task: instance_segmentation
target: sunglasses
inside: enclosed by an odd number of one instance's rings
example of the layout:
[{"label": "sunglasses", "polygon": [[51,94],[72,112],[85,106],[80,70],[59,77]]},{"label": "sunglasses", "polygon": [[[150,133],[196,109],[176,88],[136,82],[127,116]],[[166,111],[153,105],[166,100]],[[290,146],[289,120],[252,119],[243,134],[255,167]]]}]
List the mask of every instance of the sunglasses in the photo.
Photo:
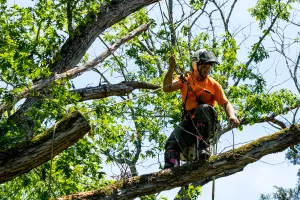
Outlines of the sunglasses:
[{"label": "sunglasses", "polygon": [[201,66],[209,66],[207,65],[212,66],[216,63],[212,62],[199,62],[198,61],[197,66],[203,65]]}]

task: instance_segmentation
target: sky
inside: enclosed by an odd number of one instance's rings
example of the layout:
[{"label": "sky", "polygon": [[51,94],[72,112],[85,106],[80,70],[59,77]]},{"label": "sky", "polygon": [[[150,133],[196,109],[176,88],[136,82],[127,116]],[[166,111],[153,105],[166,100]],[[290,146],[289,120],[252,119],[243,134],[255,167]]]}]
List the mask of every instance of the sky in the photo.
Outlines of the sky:
[{"label": "sky", "polygon": [[[215,200],[254,200],[259,198],[260,194],[273,193],[275,185],[286,188],[292,188],[296,185],[297,179],[296,175],[300,167],[288,163],[285,159],[285,152],[264,156],[260,161],[247,165],[244,170],[228,177],[221,178],[216,180],[216,185]],[[235,144],[254,140],[262,136],[270,134],[274,132],[267,124],[263,123],[252,126],[245,126],[242,132],[234,129],[235,139]],[[250,1],[240,0],[236,5],[235,11],[232,16],[231,20],[230,27],[237,28],[242,21],[254,21],[254,19],[249,16],[247,9],[255,4],[257,1]],[[90,84],[94,85],[98,85],[99,81],[99,74],[88,72],[83,74],[80,78],[76,80],[76,84],[77,88],[85,87]],[[220,138],[219,147],[220,150],[227,146],[231,145],[232,141],[232,133],[230,132],[225,134]],[[209,183],[202,187],[202,194],[198,199],[208,200],[212,199],[211,194],[212,185]],[[263,71],[276,62],[282,63],[284,61],[273,58],[261,63],[260,67]],[[89,51],[91,58],[99,54],[103,49],[99,48],[99,43],[97,40],[97,43],[93,44]],[[24,0],[9,0],[8,3],[15,3],[24,6],[34,5],[34,1]],[[159,166],[155,165],[149,168],[138,168],[140,174],[155,172]],[[172,200],[177,193],[178,189],[174,189],[172,190],[163,192],[159,195],[163,195]],[[278,68],[279,78],[283,80],[287,75],[287,71],[282,67]],[[245,50],[240,52],[239,56],[242,60],[247,54],[248,47],[246,42],[243,47]],[[268,83],[272,83],[275,78],[274,71],[270,71],[267,77]],[[258,35],[260,30],[256,25],[251,28],[251,35],[256,36]],[[287,82],[279,87],[287,87],[292,82]],[[107,168],[107,174],[111,173],[111,169]],[[161,155],[159,160],[163,161],[163,156]],[[169,135],[171,131],[165,134]],[[151,159],[147,162],[151,163]]]}]

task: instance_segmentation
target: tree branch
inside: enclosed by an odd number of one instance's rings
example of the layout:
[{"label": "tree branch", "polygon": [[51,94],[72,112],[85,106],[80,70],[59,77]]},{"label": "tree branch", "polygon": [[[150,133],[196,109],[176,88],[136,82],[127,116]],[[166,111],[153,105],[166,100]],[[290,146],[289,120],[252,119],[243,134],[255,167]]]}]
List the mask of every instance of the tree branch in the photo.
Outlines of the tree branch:
[{"label": "tree branch", "polygon": [[[230,35],[228,28],[228,25],[227,20],[229,21],[230,17],[230,14],[228,17],[226,21],[225,18],[225,17],[223,12],[221,8],[221,7],[227,3],[229,1],[227,1],[220,6],[219,6],[215,0],[211,0],[211,2],[213,2],[215,6],[216,6],[219,11],[224,25],[225,31],[226,33],[227,31]],[[232,10],[234,6],[236,2],[236,1],[235,1],[232,6],[231,8]],[[231,9],[230,13],[232,11]]]},{"label": "tree branch", "polygon": [[91,13],[87,14],[85,18],[84,23],[79,25],[74,31],[74,35],[68,39],[62,47],[61,52],[54,57],[59,58],[58,61],[53,64],[52,69],[53,72],[61,73],[75,67],[79,62],[91,45],[99,35],[112,25],[117,23],[132,13],[146,6],[159,1],[160,0],[126,0],[128,1],[120,0],[114,0],[107,3],[103,3],[99,8],[97,14]]},{"label": "tree branch", "polygon": [[[0,183],[8,181],[15,177],[27,172],[36,167],[46,162],[51,159],[51,150],[53,144],[53,156],[57,155],[75,143],[87,133],[90,129],[89,122],[77,111],[72,113],[68,116],[59,121],[56,125],[42,134],[37,136],[31,140],[25,143],[17,145],[11,148],[7,149],[0,149]],[[53,134],[54,136],[54,140],[52,140]]]},{"label": "tree branch", "polygon": [[70,34],[72,38],[72,36],[74,31],[73,26],[73,17],[71,1],[69,0],[65,3],[67,3],[67,14],[68,24],[68,28],[69,36]]},{"label": "tree branch", "polygon": [[158,86],[146,83],[133,81],[124,81],[118,84],[108,84],[102,85],[95,87],[91,87],[79,89],[71,90],[71,92],[76,93],[78,93],[81,97],[80,101],[84,101],[88,100],[105,98],[109,96],[123,96],[131,92],[135,89],[157,89],[161,87],[159,86]]},{"label": "tree branch", "polygon": [[94,191],[75,193],[75,194],[59,198],[59,200],[72,199],[72,200],[79,199],[132,199],[139,196],[153,194],[162,191],[171,189],[193,182],[206,180],[213,176],[220,177],[224,177],[243,170],[245,166],[256,161],[262,157],[269,154],[283,151],[291,145],[299,144],[300,140],[300,131],[299,129],[300,125],[293,126],[289,129],[285,129],[272,135],[263,137],[255,141],[234,150],[234,153],[230,151],[211,157],[208,162],[195,162],[188,165],[160,171],[155,173],[144,175],[118,181],[113,184],[106,186],[101,189]]},{"label": "tree branch", "polygon": [[[262,43],[263,41],[270,32],[272,29],[275,23],[279,17],[283,9],[280,9],[280,10],[272,21],[270,25],[266,31],[265,29],[263,36],[260,37],[258,43],[257,41],[256,46],[253,51],[253,55],[256,54],[257,51],[259,47]],[[254,58],[254,56],[251,56],[249,60],[245,63],[246,68],[248,69],[249,65],[250,65]],[[241,80],[242,78],[240,77],[234,84],[234,86],[237,86]],[[231,92],[230,90],[228,94],[232,93]],[[290,1],[290,0],[286,3],[288,4]]]},{"label": "tree branch", "polygon": [[225,24],[228,26],[231,15],[236,3],[237,3],[237,0],[234,0],[233,4],[231,6],[230,11],[227,17]]},{"label": "tree branch", "polygon": [[113,45],[107,50],[90,62],[82,66],[71,69],[63,73],[53,75],[48,78],[44,80],[41,80],[37,82],[32,86],[28,88],[27,88],[20,94],[15,96],[13,100],[9,102],[3,102],[0,106],[0,115],[2,115],[5,111],[9,109],[17,102],[21,99],[29,96],[33,93],[40,91],[46,88],[52,83],[63,78],[74,78],[79,74],[88,70],[94,67],[103,61],[115,51],[123,44],[140,34],[144,31],[148,29],[152,21],[149,22],[139,27],[127,35],[122,38]]},{"label": "tree branch", "polygon": [[[274,118],[279,115],[281,114],[279,113],[274,113],[269,116],[263,117],[254,122],[256,123],[271,122],[272,122],[278,125],[282,128],[286,128],[286,125],[282,122]],[[300,107],[300,105],[298,104],[295,105],[291,107],[285,107],[281,113],[285,113],[291,111],[296,108]],[[220,131],[220,135],[221,135],[231,130],[232,130],[232,128],[231,126],[227,126]],[[245,119],[241,119],[241,125],[248,125],[250,123],[251,119],[243,118]]]}]

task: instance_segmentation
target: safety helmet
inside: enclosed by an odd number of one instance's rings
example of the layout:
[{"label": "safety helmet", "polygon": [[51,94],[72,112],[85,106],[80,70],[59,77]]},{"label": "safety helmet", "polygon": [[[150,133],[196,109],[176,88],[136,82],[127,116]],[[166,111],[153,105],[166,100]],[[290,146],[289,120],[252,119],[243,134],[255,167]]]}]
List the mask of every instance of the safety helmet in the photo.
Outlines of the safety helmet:
[{"label": "safety helmet", "polygon": [[197,63],[201,62],[204,63],[208,63],[219,64],[219,63],[216,57],[212,51],[204,50],[206,49],[201,49],[194,53],[194,55],[192,57],[192,61],[196,61]]}]

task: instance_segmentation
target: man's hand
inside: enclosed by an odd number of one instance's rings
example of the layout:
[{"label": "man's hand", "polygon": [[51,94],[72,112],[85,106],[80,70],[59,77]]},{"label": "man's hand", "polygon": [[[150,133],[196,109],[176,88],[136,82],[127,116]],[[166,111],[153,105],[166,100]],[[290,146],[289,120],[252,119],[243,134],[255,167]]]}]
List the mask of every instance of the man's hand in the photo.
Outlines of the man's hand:
[{"label": "man's hand", "polygon": [[229,118],[229,119],[230,124],[234,124],[233,125],[236,129],[240,124],[240,123],[235,114],[234,108],[233,107],[229,101],[227,101],[227,102],[222,105],[221,105],[224,110]]},{"label": "man's hand", "polygon": [[229,120],[232,125],[233,123],[233,125],[236,129],[240,124],[239,120],[235,117],[230,117]]}]

